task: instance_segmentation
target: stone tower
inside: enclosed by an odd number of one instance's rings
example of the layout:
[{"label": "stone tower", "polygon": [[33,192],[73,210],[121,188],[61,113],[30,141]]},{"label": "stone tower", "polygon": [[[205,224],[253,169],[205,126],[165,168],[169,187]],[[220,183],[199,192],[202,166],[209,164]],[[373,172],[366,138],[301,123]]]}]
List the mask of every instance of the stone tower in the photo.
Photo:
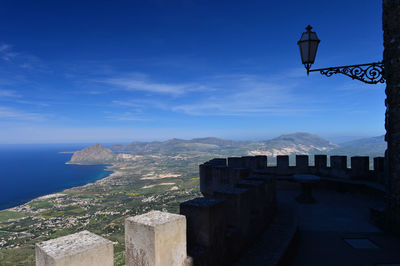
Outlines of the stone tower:
[{"label": "stone tower", "polygon": [[400,233],[400,0],[383,0],[383,20],[384,42],[384,52],[383,56],[385,71],[384,75],[386,80],[386,98],[385,103],[386,107],[385,122],[386,133],[385,138],[387,142],[388,146],[386,153],[386,157],[388,166],[388,178],[387,183],[388,217],[387,221],[390,228]]}]

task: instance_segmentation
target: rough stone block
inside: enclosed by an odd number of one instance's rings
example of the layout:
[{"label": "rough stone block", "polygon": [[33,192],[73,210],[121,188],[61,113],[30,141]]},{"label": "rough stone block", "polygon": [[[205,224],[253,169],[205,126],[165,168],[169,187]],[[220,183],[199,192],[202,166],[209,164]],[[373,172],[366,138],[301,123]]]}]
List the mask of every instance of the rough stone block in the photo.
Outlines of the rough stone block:
[{"label": "rough stone block", "polygon": [[266,169],[267,167],[267,156],[262,155],[258,155],[256,156],[255,157],[255,165],[256,163],[255,169]]},{"label": "rough stone block", "polygon": [[309,160],[308,155],[296,155],[296,173],[301,174],[307,173],[308,171],[309,164]]},{"label": "rough stone block", "polygon": [[351,158],[351,166],[352,178],[363,179],[370,179],[369,170],[369,157],[367,156],[354,156],[352,157]]},{"label": "rough stone block", "polygon": [[315,168],[326,168],[327,166],[327,155],[315,155],[314,158],[314,162]]},{"label": "rough stone block", "polygon": [[330,169],[329,174],[331,177],[340,178],[348,178],[350,177],[350,173],[347,167],[347,156],[330,156]]},{"label": "rough stone block", "polygon": [[228,167],[237,168],[242,168],[242,158],[240,157],[229,157],[228,160]]},{"label": "rough stone block", "polygon": [[225,206],[223,200],[219,199],[195,198],[195,199],[184,202],[180,204],[180,214],[185,215],[187,220],[187,234],[188,246],[193,246],[198,245],[209,248],[213,247],[218,248],[222,248],[225,234]]},{"label": "rough stone block", "polygon": [[206,163],[204,164],[199,165],[200,185],[200,190],[202,194],[206,197],[211,197],[213,193],[212,185],[213,187],[212,171],[213,165]]},{"label": "rough stone block", "polygon": [[229,168],[228,172],[229,178],[229,183],[231,188],[233,188],[236,186],[237,182],[248,177],[250,173],[250,170],[246,168]]},{"label": "rough stone block", "polygon": [[329,175],[329,170],[327,166],[327,155],[314,155],[314,167],[310,167],[310,173],[316,175],[325,176]]},{"label": "rough stone block", "polygon": [[226,201],[226,212],[225,212],[227,219],[227,225],[234,227],[240,231],[242,235],[246,235],[249,229],[250,207],[249,209],[250,197],[250,191],[247,189],[234,188],[230,189],[226,189],[215,191],[215,197]]},{"label": "rough stone block", "polygon": [[251,194],[250,195],[250,190],[246,189],[235,188],[231,189],[220,190],[215,192],[215,197],[221,199],[225,200],[226,204],[225,213],[227,223],[226,244],[226,248],[232,259],[243,251],[248,247],[250,237],[249,232],[251,224],[250,223],[250,210],[249,206]]},{"label": "rough stone block", "polygon": [[266,201],[269,209],[275,209],[276,205],[276,184],[275,175],[267,173],[260,173],[262,172],[254,174],[254,173],[247,178],[249,180],[255,180],[264,182],[264,186],[266,198]]},{"label": "rough stone block", "polygon": [[374,160],[374,174],[378,183],[383,184],[385,184],[385,158],[383,157],[375,157]]},{"label": "rough stone block", "polygon": [[226,166],[226,158],[215,158],[213,159],[212,159],[208,162],[211,164],[215,165]]},{"label": "rough stone block", "polygon": [[347,169],[347,156],[330,156],[330,166],[331,168],[340,169]]},{"label": "rough stone block", "polygon": [[237,187],[239,188],[243,188],[250,189],[251,191],[252,196],[255,196],[251,199],[254,201],[250,201],[250,208],[254,208],[254,210],[262,211],[260,207],[264,204],[265,200],[265,189],[264,184],[266,184],[262,181],[252,180],[242,180],[237,183]]},{"label": "rough stone block", "polygon": [[223,187],[228,186],[229,186],[229,181],[228,172],[229,168],[227,166],[217,165],[212,167],[212,188],[213,192]]},{"label": "rough stone block", "polygon": [[260,233],[264,228],[265,216],[265,211],[268,205],[266,197],[265,183],[263,181],[249,180],[243,180],[238,182],[237,187],[240,188],[250,189],[250,199],[248,208],[250,208],[250,222],[252,226],[250,228],[250,234],[254,237]]},{"label": "rough stone block", "polygon": [[384,172],[384,159],[386,158],[382,157],[375,157],[373,160],[374,167],[374,171],[379,172]]},{"label": "rough stone block", "polygon": [[50,240],[35,245],[36,266],[111,266],[114,264],[113,251],[113,244],[112,242],[92,233],[88,231],[82,231],[77,233]]},{"label": "rough stone block", "polygon": [[280,168],[288,168],[289,166],[289,156],[287,155],[278,155],[277,158],[277,167]]},{"label": "rough stone block", "polygon": [[242,167],[244,168],[255,169],[255,158],[252,156],[243,156],[241,157],[242,159]]},{"label": "rough stone block", "polygon": [[277,158],[277,168],[276,170],[277,174],[283,175],[284,174],[289,174],[289,156],[287,155],[278,155]]},{"label": "rough stone block", "polygon": [[125,231],[126,261],[126,266],[181,266],[185,265],[187,256],[186,249],[186,216],[157,211],[152,211],[145,214],[127,218],[125,221]]}]

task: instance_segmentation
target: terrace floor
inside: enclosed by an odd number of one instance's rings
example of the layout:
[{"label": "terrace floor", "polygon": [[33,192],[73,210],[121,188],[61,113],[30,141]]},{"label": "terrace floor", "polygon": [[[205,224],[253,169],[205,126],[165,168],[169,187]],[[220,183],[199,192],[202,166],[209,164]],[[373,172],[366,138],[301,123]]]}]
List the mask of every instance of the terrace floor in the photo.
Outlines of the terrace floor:
[{"label": "terrace floor", "polygon": [[[341,192],[325,189],[314,189],[313,194],[317,202],[313,204],[305,204],[297,203],[294,199],[299,194],[300,190],[297,184],[281,183],[278,188],[278,214],[272,226],[249,250],[236,265],[271,265],[271,247],[276,242],[284,242],[279,238],[287,238],[287,229],[281,227],[277,229],[277,224],[290,224],[288,219],[297,224],[297,232],[283,260],[280,261],[280,265],[291,265],[295,266],[306,265],[328,266],[332,265],[349,266],[396,265],[400,266],[400,239],[383,232],[369,222],[370,208],[383,208],[383,200],[376,196],[357,193]],[[284,213],[289,211],[293,212],[293,217]]]}]

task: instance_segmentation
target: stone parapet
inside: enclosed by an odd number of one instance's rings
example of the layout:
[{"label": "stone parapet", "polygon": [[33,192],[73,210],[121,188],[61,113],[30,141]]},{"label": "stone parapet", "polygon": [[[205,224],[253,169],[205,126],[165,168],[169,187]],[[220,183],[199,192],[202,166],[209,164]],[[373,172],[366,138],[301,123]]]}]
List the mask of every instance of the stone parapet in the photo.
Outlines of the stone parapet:
[{"label": "stone parapet", "polygon": [[[267,166],[268,156],[250,156],[213,159],[199,166],[200,178],[200,189],[204,196],[180,204],[180,215],[154,211],[125,219],[126,265],[146,265],[150,266],[163,265],[229,265],[236,259],[253,243],[256,238],[271,222],[276,212],[276,182],[280,180],[294,181],[293,174],[315,174],[336,182],[341,179],[356,183],[362,181],[382,182],[387,165],[383,157],[373,158],[374,169],[370,171],[369,158],[364,156],[350,157],[352,167],[348,168],[346,156],[315,155],[313,167],[309,165],[309,157],[305,155],[296,155],[296,165],[289,167],[289,157],[286,155],[277,157],[277,166],[271,167]],[[113,265],[113,253],[112,242],[86,231],[44,242],[36,245],[36,257],[37,265]],[[330,166],[326,165],[329,157]]]},{"label": "stone parapet", "polygon": [[374,174],[378,183],[383,185],[385,184],[385,180],[384,175],[385,177],[385,170],[384,172],[385,166],[385,158],[383,157],[375,157],[374,159],[373,157],[374,173]]},{"label": "stone parapet", "polygon": [[250,231],[251,238],[256,238],[257,235],[262,232],[265,227],[266,215],[267,215],[266,210],[268,203],[266,193],[265,184],[263,181],[253,180],[243,180],[236,183],[238,188],[250,189],[250,202],[248,207],[250,212],[250,223],[253,228]]},{"label": "stone parapet", "polygon": [[[234,188],[240,180],[259,175],[266,177],[268,175],[272,176],[289,177],[295,174],[311,174],[323,177],[369,181],[376,182],[382,184],[384,183],[385,162],[383,157],[377,157],[373,159],[374,170],[370,170],[370,159],[366,156],[354,156],[350,158],[351,164],[349,168],[347,164],[348,160],[347,156],[340,156],[314,155],[314,165],[309,165],[309,155],[296,155],[296,165],[289,166],[289,155],[277,155],[277,166],[267,166],[268,156],[254,156],[232,157],[227,159],[227,166],[223,164],[215,164],[215,161],[224,162],[224,159],[214,159],[200,165],[200,190],[205,197],[213,197],[215,191],[225,188]],[[330,163],[328,167],[328,159]]]},{"label": "stone parapet", "polygon": [[348,178],[350,177],[349,173],[350,174],[349,170],[347,166],[347,156],[330,156],[330,167],[329,176],[333,177],[344,178]]},{"label": "stone parapet", "polygon": [[88,231],[81,231],[81,232],[61,237],[36,244],[35,248],[36,266],[110,266],[114,265],[113,250],[113,243],[110,241]]},{"label": "stone parapet", "polygon": [[225,201],[219,199],[198,198],[187,201],[180,204],[180,214],[185,215],[187,220],[187,240],[188,252],[193,258],[197,265],[223,265],[223,261],[226,255],[225,253],[225,236],[226,230]]},{"label": "stone parapet", "polygon": [[296,173],[300,174],[304,174],[309,172],[309,159],[308,155],[296,155]]},{"label": "stone parapet", "polygon": [[351,177],[354,179],[359,179],[370,180],[373,178],[373,174],[369,169],[369,157],[367,156],[354,156],[352,157],[351,158]]},{"label": "stone parapet", "polygon": [[183,266],[187,264],[186,241],[186,219],[184,215],[180,215],[157,211],[152,211],[145,214],[127,218],[125,221],[125,246],[126,252],[125,254],[127,266]]}]

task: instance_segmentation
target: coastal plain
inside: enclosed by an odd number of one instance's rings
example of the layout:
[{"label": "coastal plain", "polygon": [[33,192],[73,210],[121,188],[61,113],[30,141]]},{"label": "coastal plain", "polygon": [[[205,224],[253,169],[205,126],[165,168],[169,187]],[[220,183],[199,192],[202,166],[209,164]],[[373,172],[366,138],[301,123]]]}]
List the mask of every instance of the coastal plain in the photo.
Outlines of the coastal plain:
[{"label": "coastal plain", "polygon": [[[124,265],[124,219],[153,210],[158,210],[178,213],[181,202],[200,196],[198,165],[215,157],[225,157],[261,154],[272,156],[279,154],[309,154],[337,152],[339,147],[347,154],[349,150],[310,134],[304,133],[297,133],[286,135],[264,142],[229,141],[212,138],[196,139],[188,141],[175,139],[163,142],[141,143],[134,143],[127,145],[115,145],[108,148],[98,144],[74,153],[69,163],[78,164],[108,164],[107,170],[112,171],[110,175],[94,183],[72,188],[37,198],[23,205],[0,211],[0,265],[34,265],[34,244],[40,242],[84,230],[103,236],[114,243],[114,257],[115,265]],[[376,146],[370,150],[378,156],[384,153],[381,146]],[[269,163],[275,163],[271,159]]]}]

